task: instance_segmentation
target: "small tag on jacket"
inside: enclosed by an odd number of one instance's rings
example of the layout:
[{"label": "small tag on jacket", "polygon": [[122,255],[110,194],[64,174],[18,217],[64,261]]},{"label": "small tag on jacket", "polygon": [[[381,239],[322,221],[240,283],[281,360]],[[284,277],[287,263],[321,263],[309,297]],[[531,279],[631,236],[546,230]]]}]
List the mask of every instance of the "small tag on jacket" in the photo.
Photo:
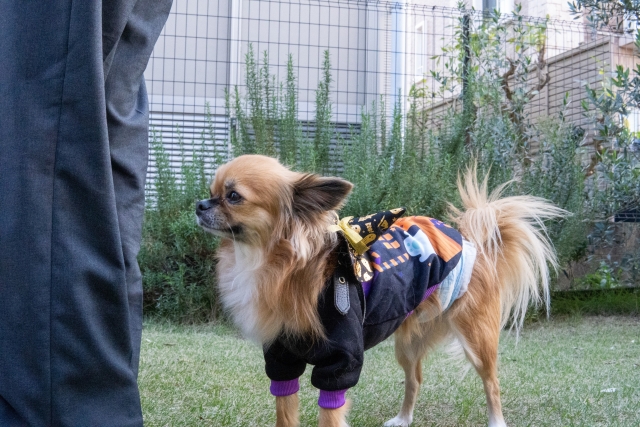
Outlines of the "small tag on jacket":
[{"label": "small tag on jacket", "polygon": [[346,280],[345,276],[338,276],[334,278],[334,303],[335,307],[342,315],[346,315],[350,309],[349,290],[349,285]]}]

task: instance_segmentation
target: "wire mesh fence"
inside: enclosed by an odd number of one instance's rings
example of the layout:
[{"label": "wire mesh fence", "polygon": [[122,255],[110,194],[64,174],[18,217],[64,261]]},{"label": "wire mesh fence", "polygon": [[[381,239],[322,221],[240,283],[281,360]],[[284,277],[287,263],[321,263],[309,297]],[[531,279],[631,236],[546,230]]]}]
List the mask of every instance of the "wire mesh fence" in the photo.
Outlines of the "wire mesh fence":
[{"label": "wire mesh fence", "polygon": [[[276,103],[286,91],[288,73],[292,70],[296,88],[296,116],[311,137],[317,112],[316,98],[326,65],[323,61],[328,51],[331,77],[329,96],[335,139],[349,139],[350,133],[358,131],[363,111],[383,105],[383,115],[388,121],[395,110],[405,113],[412,103],[417,103],[424,114],[427,128],[438,128],[445,111],[464,109],[465,78],[470,70],[498,81],[507,98],[519,96],[527,98],[522,114],[526,121],[562,114],[565,119],[588,132],[592,124],[585,112],[586,86],[598,87],[617,66],[634,67],[633,38],[623,32],[596,32],[579,21],[530,18],[516,14],[496,15],[464,10],[401,2],[328,0],[218,0],[176,0],[165,28],[157,43],[145,74],[149,96],[152,132],[161,136],[171,162],[178,166],[183,155],[188,157],[196,150],[219,150],[230,154],[229,142],[238,110],[232,106],[236,89],[240,98],[249,97],[248,76],[252,71],[271,88]],[[628,118],[633,131],[640,130],[638,115],[634,112]],[[150,161],[149,182],[153,182],[155,169]]]}]

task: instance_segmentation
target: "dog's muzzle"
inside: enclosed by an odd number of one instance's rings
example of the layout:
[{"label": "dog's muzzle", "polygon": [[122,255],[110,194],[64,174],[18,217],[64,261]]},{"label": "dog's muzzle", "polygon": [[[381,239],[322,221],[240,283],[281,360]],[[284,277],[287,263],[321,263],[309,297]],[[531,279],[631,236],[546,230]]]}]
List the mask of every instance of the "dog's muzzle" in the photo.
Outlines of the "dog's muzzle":
[{"label": "dog's muzzle", "polygon": [[201,216],[206,212],[217,206],[219,204],[219,200],[217,198],[215,199],[209,199],[201,200],[196,203],[196,215],[200,217]]},{"label": "dog's muzzle", "polygon": [[217,208],[220,205],[219,198],[212,198],[199,201],[196,204],[196,215],[198,225],[205,229],[207,231],[217,235],[238,234],[242,231],[240,226],[230,226],[223,216]]}]

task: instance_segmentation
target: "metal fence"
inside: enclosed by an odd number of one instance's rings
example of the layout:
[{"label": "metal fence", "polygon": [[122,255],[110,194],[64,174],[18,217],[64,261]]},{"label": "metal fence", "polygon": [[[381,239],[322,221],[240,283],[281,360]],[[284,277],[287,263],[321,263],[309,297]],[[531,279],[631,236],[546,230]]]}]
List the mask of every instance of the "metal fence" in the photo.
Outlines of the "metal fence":
[{"label": "metal fence", "polygon": [[[444,90],[443,81],[455,75],[454,64],[464,63],[465,43],[471,43],[484,22],[498,18],[471,11],[402,2],[327,0],[175,0],[173,9],[145,73],[150,101],[152,129],[161,134],[164,145],[176,166],[181,152],[188,154],[205,139],[227,150],[232,119],[225,107],[225,94],[237,87],[240,94],[245,93],[245,60],[250,44],[261,63],[265,51],[276,82],[285,81],[289,54],[293,60],[298,90],[298,118],[308,129],[313,127],[316,91],[321,77],[324,51],[329,51],[332,71],[331,100],[333,108],[332,122],[343,136],[348,135],[345,129],[357,129],[362,111],[381,99],[385,101],[387,117],[394,107],[407,108],[411,91],[419,88],[425,94],[422,108],[429,111],[433,126],[438,126],[438,117],[448,108],[459,108],[462,86],[452,86]],[[540,40],[529,40],[530,45],[544,46],[543,56],[533,54],[530,59],[541,66],[520,82],[531,95],[525,113],[532,120],[564,111],[566,119],[582,127],[590,127],[580,103],[586,98],[585,85],[597,86],[618,65],[634,67],[633,38],[620,32],[595,32],[580,22],[530,18],[504,15],[498,21],[508,28],[524,28]],[[508,80],[509,58],[519,54],[512,29],[495,45],[504,51],[505,62],[494,71]],[[640,122],[633,113],[630,119],[632,130],[640,130]],[[151,161],[149,177],[152,182],[155,171]]]}]

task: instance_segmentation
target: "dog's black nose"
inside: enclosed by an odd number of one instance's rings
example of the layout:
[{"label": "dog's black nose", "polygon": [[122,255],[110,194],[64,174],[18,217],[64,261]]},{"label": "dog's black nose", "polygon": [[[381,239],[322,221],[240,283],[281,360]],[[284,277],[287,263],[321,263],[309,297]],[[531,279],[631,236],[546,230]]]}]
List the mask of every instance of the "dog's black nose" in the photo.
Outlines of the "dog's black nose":
[{"label": "dog's black nose", "polygon": [[207,199],[209,200],[202,200],[197,202],[196,205],[196,213],[199,214],[204,212],[212,208],[216,205],[217,205],[216,200],[212,199]]}]

